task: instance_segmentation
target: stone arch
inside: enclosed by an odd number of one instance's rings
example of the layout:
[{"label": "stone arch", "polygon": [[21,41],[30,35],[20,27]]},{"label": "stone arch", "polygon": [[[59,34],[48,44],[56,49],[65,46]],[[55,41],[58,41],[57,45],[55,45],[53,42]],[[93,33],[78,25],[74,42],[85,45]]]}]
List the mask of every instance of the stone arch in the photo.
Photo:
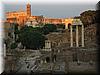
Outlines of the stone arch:
[{"label": "stone arch", "polygon": [[68,29],[70,29],[70,25],[73,25],[70,23],[68,23]]}]

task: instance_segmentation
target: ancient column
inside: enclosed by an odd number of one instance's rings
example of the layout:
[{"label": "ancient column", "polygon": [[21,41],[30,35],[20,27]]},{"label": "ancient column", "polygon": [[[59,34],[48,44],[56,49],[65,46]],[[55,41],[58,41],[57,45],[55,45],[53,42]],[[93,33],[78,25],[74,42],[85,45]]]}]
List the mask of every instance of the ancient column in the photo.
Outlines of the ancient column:
[{"label": "ancient column", "polygon": [[68,29],[68,23],[65,23],[65,29]]},{"label": "ancient column", "polygon": [[4,57],[6,57],[6,44],[4,44]]},{"label": "ancient column", "polygon": [[78,38],[79,40],[78,35],[78,25],[76,25],[76,47],[79,47]]},{"label": "ancient column", "polygon": [[84,47],[84,25],[82,23],[82,47]]},{"label": "ancient column", "polygon": [[70,25],[70,44],[71,42],[70,46],[73,47],[73,36],[72,25]]}]

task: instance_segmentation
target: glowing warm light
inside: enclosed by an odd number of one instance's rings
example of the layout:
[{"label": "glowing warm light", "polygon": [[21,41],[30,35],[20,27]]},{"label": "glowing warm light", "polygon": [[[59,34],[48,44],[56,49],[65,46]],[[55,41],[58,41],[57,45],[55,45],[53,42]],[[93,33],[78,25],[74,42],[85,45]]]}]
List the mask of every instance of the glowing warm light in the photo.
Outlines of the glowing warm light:
[{"label": "glowing warm light", "polygon": [[74,19],[65,19],[65,25],[68,25],[69,23],[72,24],[73,20]]}]

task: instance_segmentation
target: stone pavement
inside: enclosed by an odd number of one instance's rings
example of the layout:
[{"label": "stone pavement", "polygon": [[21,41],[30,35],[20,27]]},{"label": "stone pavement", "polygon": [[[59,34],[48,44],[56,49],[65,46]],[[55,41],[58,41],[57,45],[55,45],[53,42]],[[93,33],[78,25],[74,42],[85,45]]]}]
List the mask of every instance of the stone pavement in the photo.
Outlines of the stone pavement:
[{"label": "stone pavement", "polygon": [[[16,72],[19,73],[24,73],[22,72],[30,73],[32,69],[34,71],[36,68],[36,63],[35,65],[36,61],[36,57],[32,58],[28,57],[30,58],[24,59],[26,58],[21,58],[20,61],[20,69]],[[27,59],[28,59],[28,60],[27,61]]]},{"label": "stone pavement", "polygon": [[65,72],[65,63],[64,62],[60,63],[62,62],[58,63],[60,62],[56,62],[54,63],[45,63],[41,64],[38,70],[41,71],[60,71]]},{"label": "stone pavement", "polygon": [[90,62],[81,62],[79,66],[77,63],[78,62],[70,62],[69,65],[69,72],[84,72],[88,73],[91,72],[96,73],[97,71],[97,66],[94,62],[92,65],[88,63]]}]

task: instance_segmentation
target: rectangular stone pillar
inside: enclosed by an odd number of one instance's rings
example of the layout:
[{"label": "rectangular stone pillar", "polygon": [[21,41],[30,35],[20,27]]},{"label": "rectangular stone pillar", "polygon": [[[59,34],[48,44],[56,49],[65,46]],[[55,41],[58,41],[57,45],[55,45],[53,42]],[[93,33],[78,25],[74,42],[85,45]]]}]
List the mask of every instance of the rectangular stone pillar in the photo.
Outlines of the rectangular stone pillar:
[{"label": "rectangular stone pillar", "polygon": [[78,25],[76,25],[76,47],[79,47],[79,44],[78,41],[79,43],[78,38],[79,40],[78,35]]},{"label": "rectangular stone pillar", "polygon": [[73,32],[72,25],[70,25],[70,47],[73,47]]},{"label": "rectangular stone pillar", "polygon": [[82,47],[84,47],[84,25],[82,23]]},{"label": "rectangular stone pillar", "polygon": [[69,24],[65,23],[65,29],[68,29],[68,25]]},{"label": "rectangular stone pillar", "polygon": [[4,44],[4,57],[6,57],[6,44]]}]

